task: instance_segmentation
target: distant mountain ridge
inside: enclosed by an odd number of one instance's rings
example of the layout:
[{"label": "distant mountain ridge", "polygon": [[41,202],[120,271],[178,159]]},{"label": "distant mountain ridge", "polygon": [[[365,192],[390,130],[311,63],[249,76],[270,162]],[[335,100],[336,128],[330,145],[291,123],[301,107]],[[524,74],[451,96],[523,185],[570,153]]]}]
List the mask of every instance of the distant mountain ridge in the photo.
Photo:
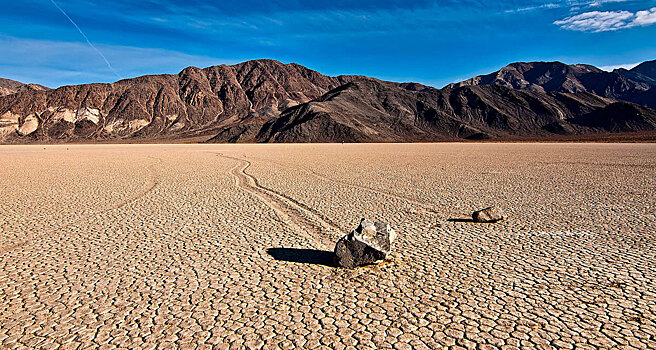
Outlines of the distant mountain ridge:
[{"label": "distant mountain ridge", "polygon": [[16,81],[8,79],[0,78],[0,97],[12,94],[19,92],[31,90],[41,91],[46,90],[50,89],[46,87],[41,85],[35,84],[26,84]]},{"label": "distant mountain ridge", "polygon": [[649,106],[653,103],[653,60],[629,70],[608,72],[586,65],[567,65],[557,62],[514,63],[497,72],[438,89],[416,83],[395,83],[362,76],[327,76],[297,64],[285,64],[272,60],[255,60],[238,64],[214,66],[203,69],[189,66],[177,74],[148,75],[107,84],[88,84],[62,87],[50,90],[25,89],[0,97],[0,143],[92,141],[173,140],[192,138],[214,142],[356,142],[427,141],[469,139],[548,138],[553,136],[627,132],[656,132],[656,119],[654,110],[621,99]]},{"label": "distant mountain ridge", "polygon": [[656,60],[652,60],[641,63],[633,68],[629,70],[621,68],[613,71],[617,73],[633,80],[644,82],[652,85],[656,85]]},{"label": "distant mountain ridge", "polygon": [[524,90],[546,92],[565,92],[569,93],[590,92],[600,96],[641,103],[652,108],[656,108],[656,101],[650,100],[644,101],[643,95],[656,86],[656,60],[644,62],[630,70],[624,69],[617,69],[611,72],[604,71],[591,65],[569,65],[559,62],[525,62],[513,63],[495,72],[485,75],[478,76],[461,82],[448,85],[447,87],[451,88],[472,85],[499,85]]}]

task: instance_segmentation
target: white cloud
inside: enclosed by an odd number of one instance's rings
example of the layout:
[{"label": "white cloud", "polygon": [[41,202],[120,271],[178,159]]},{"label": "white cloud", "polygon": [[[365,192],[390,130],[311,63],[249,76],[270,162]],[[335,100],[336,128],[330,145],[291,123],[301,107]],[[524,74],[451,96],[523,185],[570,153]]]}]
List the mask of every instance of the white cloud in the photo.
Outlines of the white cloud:
[{"label": "white cloud", "polygon": [[582,13],[553,22],[562,28],[569,30],[589,32],[599,32],[612,31],[639,26],[647,26],[656,23],[656,7],[647,10],[634,12],[626,11],[594,11]]},{"label": "white cloud", "polygon": [[634,21],[635,25],[645,26],[650,25],[656,23],[656,7],[654,7],[649,10],[639,11],[636,13],[636,17]]},{"label": "white cloud", "polygon": [[590,31],[595,32],[610,31],[625,28],[632,22],[635,16],[633,13],[626,11],[592,11],[573,16],[555,22],[553,23],[565,29],[579,31]]},{"label": "white cloud", "polygon": [[583,8],[587,8],[600,7],[606,4],[611,3],[617,3],[626,2],[630,0],[586,0],[582,1],[574,0],[568,0],[560,1],[554,1],[547,3],[539,3],[529,6],[507,9],[504,13],[518,13],[549,9],[555,9],[568,7],[571,12],[577,11]]},{"label": "white cloud", "polygon": [[642,62],[638,62],[634,63],[629,63],[614,65],[601,66],[597,68],[603,69],[602,70],[610,72],[616,69],[623,68],[629,70],[641,63]]},{"label": "white cloud", "polygon": [[614,3],[621,2],[625,2],[628,0],[596,0],[598,1],[594,1],[586,2],[585,5],[591,7],[599,7],[607,3]]},{"label": "white cloud", "polygon": [[562,4],[554,3],[546,3],[546,4],[524,7],[514,9],[510,9],[505,11],[507,13],[514,13],[527,12],[542,9],[551,9],[558,8],[562,7]]}]

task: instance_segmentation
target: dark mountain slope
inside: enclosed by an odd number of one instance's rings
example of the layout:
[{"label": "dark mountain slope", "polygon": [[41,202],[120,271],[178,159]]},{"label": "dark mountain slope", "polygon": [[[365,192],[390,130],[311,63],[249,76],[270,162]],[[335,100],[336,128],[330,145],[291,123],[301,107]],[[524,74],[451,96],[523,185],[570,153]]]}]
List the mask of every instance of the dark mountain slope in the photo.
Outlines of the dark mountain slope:
[{"label": "dark mountain slope", "polygon": [[632,102],[648,107],[652,109],[656,109],[656,87],[654,87],[649,90],[637,94],[631,98]]},{"label": "dark mountain slope", "polygon": [[[269,121],[262,125],[242,125],[227,129],[212,138],[210,142],[375,142],[430,141],[466,138],[471,139],[541,137],[556,134],[579,134],[637,130],[648,130],[656,118],[656,112],[628,103],[619,103],[588,93],[548,93],[524,91],[500,86],[468,86],[452,89],[415,92],[370,80],[352,82],[333,90],[313,101],[286,110],[278,119]],[[636,114],[634,119],[623,121],[623,113]]]},{"label": "dark mountain slope", "polygon": [[617,69],[613,71],[632,80],[645,83],[652,85],[656,85],[656,60],[644,62],[629,70],[623,69]]},{"label": "dark mountain slope", "polygon": [[607,72],[589,65],[569,65],[558,62],[523,62],[511,64],[494,73],[480,76],[458,83],[449,85],[449,87],[492,85],[499,85],[523,90],[549,92],[566,92],[570,93],[589,92],[605,97],[633,102],[656,109],[655,91],[649,91],[656,88],[656,60],[644,62],[630,70],[622,69],[617,69],[612,72]]},{"label": "dark mountain slope", "polygon": [[632,80],[627,76],[614,72],[607,72],[590,65],[569,65],[558,62],[522,62],[511,64],[494,73],[477,77],[458,83],[449,85],[455,87],[474,85],[499,85],[524,90],[544,92],[565,92],[569,93],[586,92],[591,92],[604,97],[625,99],[638,93],[648,90],[651,86],[649,82]]}]

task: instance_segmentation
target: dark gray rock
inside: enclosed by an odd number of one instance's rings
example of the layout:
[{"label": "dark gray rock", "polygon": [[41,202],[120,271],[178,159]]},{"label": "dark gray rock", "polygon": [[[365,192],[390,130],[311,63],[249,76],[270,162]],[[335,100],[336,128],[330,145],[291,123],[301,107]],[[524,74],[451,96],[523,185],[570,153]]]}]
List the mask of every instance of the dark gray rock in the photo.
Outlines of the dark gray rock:
[{"label": "dark gray rock", "polygon": [[353,268],[359,266],[377,263],[385,259],[389,254],[392,249],[393,243],[396,237],[395,231],[391,228],[389,224],[362,219],[358,228],[340,239],[337,243],[335,249],[335,264],[340,267]]},{"label": "dark gray rock", "polygon": [[492,206],[478,211],[475,211],[472,215],[474,222],[483,223],[491,223],[499,221],[504,219],[504,212],[500,208]]}]

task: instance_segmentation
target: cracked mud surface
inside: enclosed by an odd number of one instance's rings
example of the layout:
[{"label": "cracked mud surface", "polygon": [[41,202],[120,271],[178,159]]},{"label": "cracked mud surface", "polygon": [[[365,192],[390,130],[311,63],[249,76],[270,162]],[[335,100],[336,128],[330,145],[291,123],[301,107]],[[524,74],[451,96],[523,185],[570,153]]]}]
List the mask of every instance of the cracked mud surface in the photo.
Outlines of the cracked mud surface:
[{"label": "cracked mud surface", "polygon": [[[503,348],[656,348],[656,144],[448,144],[382,145],[222,145],[0,146],[0,348],[208,348]],[[330,252],[339,236],[356,227],[361,217],[388,221],[399,235],[394,260],[377,266],[348,270],[330,268]],[[496,224],[475,224],[462,220],[472,211],[494,204],[501,205],[510,219]]]}]

